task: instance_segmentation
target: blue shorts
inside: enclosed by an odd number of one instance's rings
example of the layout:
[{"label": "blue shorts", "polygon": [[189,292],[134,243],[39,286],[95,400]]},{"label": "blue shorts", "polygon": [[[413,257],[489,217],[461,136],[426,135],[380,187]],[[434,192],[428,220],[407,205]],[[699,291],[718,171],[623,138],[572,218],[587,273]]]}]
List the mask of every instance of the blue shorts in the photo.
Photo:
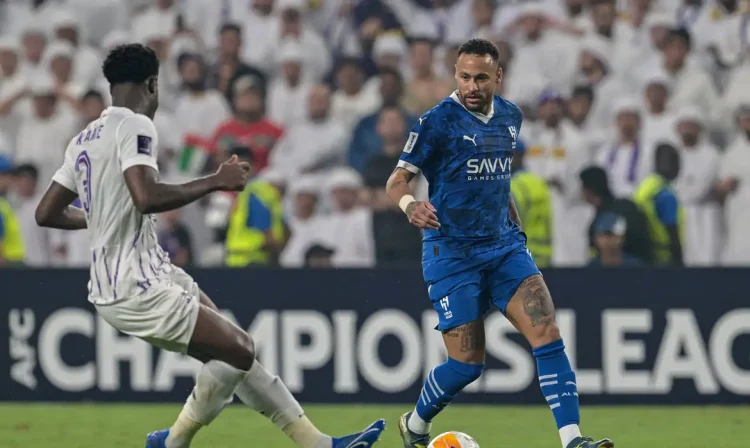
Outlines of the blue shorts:
[{"label": "blue shorts", "polygon": [[527,278],[540,272],[524,242],[519,241],[509,245],[474,254],[468,257],[450,257],[427,260],[423,265],[423,271],[430,299],[439,316],[439,323],[436,329],[441,331],[448,330],[481,318],[489,311],[491,303],[504,314],[507,305],[522,282]]}]

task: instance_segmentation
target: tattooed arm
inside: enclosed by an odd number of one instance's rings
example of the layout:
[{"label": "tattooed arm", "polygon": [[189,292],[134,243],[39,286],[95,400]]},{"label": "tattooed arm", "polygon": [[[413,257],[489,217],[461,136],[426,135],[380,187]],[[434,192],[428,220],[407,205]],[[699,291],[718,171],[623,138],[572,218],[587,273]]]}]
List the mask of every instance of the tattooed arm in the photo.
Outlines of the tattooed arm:
[{"label": "tattooed arm", "polygon": [[416,176],[413,172],[401,167],[397,167],[393,172],[387,182],[386,187],[386,192],[390,199],[397,203],[407,216],[410,223],[420,228],[438,229],[440,225],[435,214],[436,210],[429,202],[415,200],[409,182]]},{"label": "tattooed arm", "polygon": [[522,224],[519,213],[514,200],[512,196],[511,196],[509,200],[509,218],[519,226],[519,228],[522,228]]},{"label": "tattooed arm", "polygon": [[392,173],[387,182],[386,187],[386,193],[394,202],[399,203],[402,197],[409,195],[414,195],[409,183],[415,176],[415,174],[405,168],[397,167]]}]

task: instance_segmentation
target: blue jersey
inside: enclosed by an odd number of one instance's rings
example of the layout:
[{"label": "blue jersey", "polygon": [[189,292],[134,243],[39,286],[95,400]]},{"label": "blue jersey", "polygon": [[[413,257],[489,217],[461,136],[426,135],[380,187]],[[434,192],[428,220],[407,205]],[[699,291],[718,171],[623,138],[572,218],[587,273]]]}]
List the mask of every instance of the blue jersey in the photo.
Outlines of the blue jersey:
[{"label": "blue jersey", "polygon": [[[429,201],[436,209],[441,228],[437,230],[425,229],[423,242],[437,244],[450,252],[458,251],[463,252],[472,247],[506,245],[523,239],[520,229],[509,217],[511,162],[523,116],[518,106],[498,96],[494,96],[492,107],[487,116],[467,111],[454,93],[420,118],[411,131],[398,165],[416,174],[422,171],[429,184]],[[430,251],[425,250],[425,257],[429,257]]]}]

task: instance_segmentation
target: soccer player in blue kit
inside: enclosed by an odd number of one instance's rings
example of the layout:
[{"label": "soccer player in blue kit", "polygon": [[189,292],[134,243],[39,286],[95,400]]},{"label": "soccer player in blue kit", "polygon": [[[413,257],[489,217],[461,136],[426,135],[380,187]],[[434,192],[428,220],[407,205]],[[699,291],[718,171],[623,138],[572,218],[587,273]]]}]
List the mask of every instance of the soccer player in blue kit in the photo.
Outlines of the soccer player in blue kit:
[{"label": "soccer player in blue kit", "polygon": [[[481,376],[485,359],[485,332],[483,319],[491,304],[498,308],[530,343],[536,359],[541,390],[555,418],[563,448],[611,448],[615,445],[609,438],[597,441],[582,436],[579,427],[579,403],[575,377],[555,320],[555,311],[550,294],[528,249],[517,211],[510,195],[511,161],[523,118],[518,106],[493,94],[502,77],[497,46],[486,40],[473,38],[459,48],[455,74],[459,89],[422,117],[411,131],[398,164],[387,184],[387,193],[403,210],[412,224],[423,229],[423,273],[430,299],[439,316],[438,330],[442,332],[449,359],[429,373],[414,410],[401,416],[399,427],[405,448],[425,448],[430,440],[431,421],[465,387]],[[421,171],[429,183],[429,202],[415,200],[408,183]]]}]

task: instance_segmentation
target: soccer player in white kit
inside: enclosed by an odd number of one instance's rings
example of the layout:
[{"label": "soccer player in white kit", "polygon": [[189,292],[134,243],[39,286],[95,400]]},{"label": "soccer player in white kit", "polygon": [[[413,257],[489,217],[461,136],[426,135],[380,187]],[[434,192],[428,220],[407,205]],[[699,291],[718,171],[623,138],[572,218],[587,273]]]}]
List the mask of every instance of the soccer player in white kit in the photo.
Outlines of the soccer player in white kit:
[{"label": "soccer player in white kit", "polygon": [[[129,44],[114,48],[103,63],[104,74],[110,84],[113,104],[68,143],[63,165],[57,172],[36,211],[36,220],[40,226],[62,229],[89,229],[91,242],[89,298],[101,316],[116,329],[167,350],[186,353],[204,363],[196,378],[196,384],[177,419],[170,429],[153,432],[147,436],[146,448],[186,448],[200,428],[209,424],[233,398],[235,392],[245,404],[268,418],[302,448],[367,448],[376,443],[386,423],[380,419],[361,432],[337,439],[321,433],[305,415],[301,407],[278,377],[270,374],[256,359],[253,341],[246,332],[221,315],[215,305],[184,270],[173,265],[157,242],[153,214],[179,208],[215,191],[242,191],[248,180],[250,166],[234,158],[223,163],[215,174],[178,185],[161,183],[158,179],[157,152],[158,140],[152,119],[158,107],[158,61],[153,51],[139,44]],[[84,210],[69,206],[78,197]]]}]

